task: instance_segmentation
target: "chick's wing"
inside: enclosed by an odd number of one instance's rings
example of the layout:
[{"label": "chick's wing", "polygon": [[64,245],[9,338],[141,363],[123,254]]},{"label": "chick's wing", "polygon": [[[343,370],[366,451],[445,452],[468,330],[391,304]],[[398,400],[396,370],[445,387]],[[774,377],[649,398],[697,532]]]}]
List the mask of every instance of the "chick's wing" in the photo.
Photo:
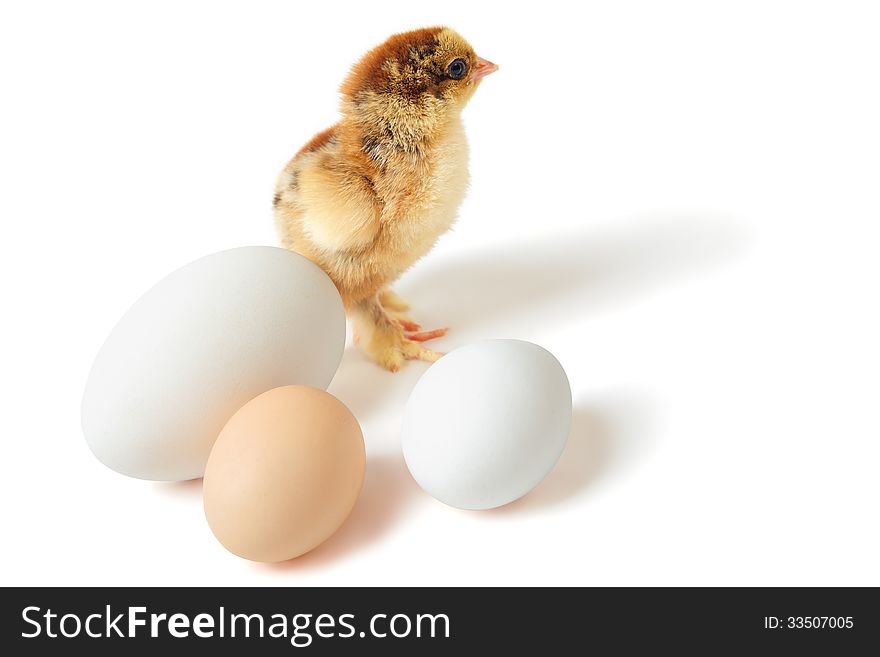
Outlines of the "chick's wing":
[{"label": "chick's wing", "polygon": [[370,244],[374,239],[379,228],[380,206],[371,182],[355,165],[348,163],[331,151],[318,154],[310,154],[301,160],[297,178],[297,201],[302,210],[303,230],[317,247],[330,251],[340,251],[361,248]]}]

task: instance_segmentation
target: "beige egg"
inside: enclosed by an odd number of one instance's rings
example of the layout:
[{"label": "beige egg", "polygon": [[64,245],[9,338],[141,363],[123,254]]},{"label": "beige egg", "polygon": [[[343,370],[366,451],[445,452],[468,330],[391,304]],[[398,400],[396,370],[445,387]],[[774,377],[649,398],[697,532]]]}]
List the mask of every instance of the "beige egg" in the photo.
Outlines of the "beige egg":
[{"label": "beige egg", "polygon": [[234,554],[253,561],[276,562],[291,559],[312,550],[332,535],[347,518],[361,489],[365,466],[365,449],[360,425],[347,407],[329,393],[306,386],[284,386],[267,391],[248,402],[232,416],[217,438],[208,460],[204,477],[204,508],[209,525],[220,542]]}]

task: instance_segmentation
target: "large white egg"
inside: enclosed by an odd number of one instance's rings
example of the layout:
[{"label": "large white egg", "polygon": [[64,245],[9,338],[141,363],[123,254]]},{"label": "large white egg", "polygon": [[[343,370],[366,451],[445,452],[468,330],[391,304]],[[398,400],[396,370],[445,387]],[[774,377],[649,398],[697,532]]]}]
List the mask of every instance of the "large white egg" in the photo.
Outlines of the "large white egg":
[{"label": "large white egg", "polygon": [[489,509],[514,501],[536,487],[555,465],[568,439],[572,410],[570,386],[564,370],[552,354],[537,345],[519,340],[485,340],[457,349],[433,364],[419,380],[406,405],[402,431],[403,453],[412,476],[423,489],[442,502],[461,509]]},{"label": "large white egg", "polygon": [[229,418],[248,401],[272,388],[296,384],[325,389],[338,369],[345,343],[345,317],[341,299],[333,283],[319,267],[298,254],[277,247],[256,246],[231,249],[201,258],[173,272],[144,294],[119,321],[97,354],[88,379],[82,404],[82,425],[87,442],[96,457],[113,470],[137,478],[155,480],[184,480],[202,476],[213,442]]}]

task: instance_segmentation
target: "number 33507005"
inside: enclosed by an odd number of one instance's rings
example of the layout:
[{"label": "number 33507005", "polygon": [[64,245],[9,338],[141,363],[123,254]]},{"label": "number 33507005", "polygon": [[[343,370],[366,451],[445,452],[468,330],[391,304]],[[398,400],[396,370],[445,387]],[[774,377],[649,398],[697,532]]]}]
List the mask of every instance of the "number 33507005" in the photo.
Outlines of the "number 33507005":
[{"label": "number 33507005", "polygon": [[844,628],[848,629],[853,627],[853,617],[816,616],[812,617],[798,617],[788,616],[785,621],[788,628],[799,629],[806,629],[813,628],[817,629],[824,628]]}]

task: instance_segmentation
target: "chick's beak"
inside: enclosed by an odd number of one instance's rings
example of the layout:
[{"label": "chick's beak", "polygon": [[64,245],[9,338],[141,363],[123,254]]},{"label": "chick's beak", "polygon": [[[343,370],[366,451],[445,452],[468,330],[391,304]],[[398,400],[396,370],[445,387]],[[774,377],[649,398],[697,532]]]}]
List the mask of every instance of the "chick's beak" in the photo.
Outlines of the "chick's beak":
[{"label": "chick's beak", "polygon": [[475,82],[492,73],[498,70],[499,66],[478,56],[472,69],[470,78],[471,82]]}]

